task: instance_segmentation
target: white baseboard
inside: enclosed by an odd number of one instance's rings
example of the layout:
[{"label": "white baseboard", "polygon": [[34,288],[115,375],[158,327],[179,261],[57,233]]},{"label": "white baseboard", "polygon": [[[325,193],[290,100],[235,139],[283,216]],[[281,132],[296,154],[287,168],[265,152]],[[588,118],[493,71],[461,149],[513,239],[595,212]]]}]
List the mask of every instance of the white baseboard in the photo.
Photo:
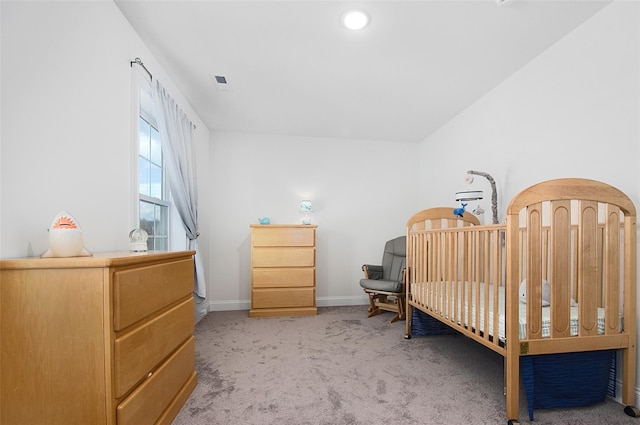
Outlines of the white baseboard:
[{"label": "white baseboard", "polygon": [[368,297],[365,295],[359,295],[357,296],[331,297],[320,297],[316,299],[316,303],[318,307],[350,306],[351,305],[369,305]]},{"label": "white baseboard", "polygon": [[[316,306],[321,307],[345,306],[352,305],[369,305],[368,297],[365,295],[358,296],[326,297],[320,297],[316,299]],[[247,310],[251,308],[251,300],[232,300],[228,301],[208,301],[208,312],[217,311],[224,311]]]},{"label": "white baseboard", "polygon": [[245,310],[249,310],[251,306],[251,300],[231,300],[229,301],[210,301],[208,305],[209,306],[208,310],[209,312],[216,311],[226,311]]}]

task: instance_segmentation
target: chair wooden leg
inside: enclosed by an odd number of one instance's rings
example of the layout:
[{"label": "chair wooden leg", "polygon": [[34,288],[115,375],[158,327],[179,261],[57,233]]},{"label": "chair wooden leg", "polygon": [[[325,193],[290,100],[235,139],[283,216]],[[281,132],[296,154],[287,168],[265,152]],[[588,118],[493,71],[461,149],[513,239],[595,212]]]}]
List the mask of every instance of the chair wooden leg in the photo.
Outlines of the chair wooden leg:
[{"label": "chair wooden leg", "polygon": [[406,319],[406,301],[405,297],[398,297],[397,300],[399,315],[399,319],[403,320]]},{"label": "chair wooden leg", "polygon": [[368,310],[368,318],[369,318],[381,313],[381,312],[380,308],[376,305],[376,302],[378,295],[373,293],[368,292],[369,299],[370,303],[370,306]]},{"label": "chair wooden leg", "polygon": [[374,297],[374,294],[367,292],[368,297],[370,304],[368,311],[370,313],[374,311],[376,309]]},{"label": "chair wooden leg", "polygon": [[405,304],[405,299],[401,297],[397,297],[395,301],[395,304],[397,308],[397,314],[391,319],[390,323],[393,323],[398,320],[402,320],[406,319]]}]

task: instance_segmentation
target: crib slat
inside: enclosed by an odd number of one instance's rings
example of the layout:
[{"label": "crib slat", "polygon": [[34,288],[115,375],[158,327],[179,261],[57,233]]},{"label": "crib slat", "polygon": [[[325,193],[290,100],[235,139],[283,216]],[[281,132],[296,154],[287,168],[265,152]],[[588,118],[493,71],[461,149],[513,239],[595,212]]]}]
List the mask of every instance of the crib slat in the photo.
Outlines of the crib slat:
[{"label": "crib slat", "polygon": [[551,288],[551,333],[553,337],[563,337],[570,336],[571,331],[570,320],[571,274],[572,255],[571,240],[571,200],[551,201],[550,222],[550,260],[549,280]]},{"label": "crib slat", "polygon": [[604,302],[606,315],[605,320],[605,334],[619,333],[620,329],[620,322],[617,317],[620,317],[620,284],[621,280],[620,273],[620,251],[621,247],[620,234],[620,225],[621,221],[620,210],[618,207],[608,204],[605,210],[606,219],[605,224],[604,248],[605,252],[603,255],[605,272],[604,290],[605,298]]},{"label": "crib slat", "polygon": [[442,251],[441,247],[442,243],[442,234],[438,234],[434,237],[435,251],[436,255],[434,257],[435,266],[434,267],[435,275],[430,281],[431,290],[430,293],[430,304],[432,311],[437,311],[437,300],[439,295],[438,290],[438,286],[442,278]]},{"label": "crib slat", "polygon": [[579,266],[578,275],[579,294],[578,309],[578,332],[580,336],[597,335],[597,274],[598,270],[597,245],[598,207],[597,202],[587,201],[580,201],[578,218],[579,236],[578,262]]},{"label": "crib slat", "polygon": [[499,323],[499,318],[501,313],[499,309],[500,302],[499,297],[499,288],[502,287],[502,259],[501,232],[497,229],[494,233],[494,245],[496,254],[494,258],[493,301],[494,311],[493,315],[492,332],[494,336],[494,343],[499,343],[498,338],[500,334]]},{"label": "crib slat", "polygon": [[[572,262],[573,263],[572,270],[572,285],[571,294],[577,298],[578,290],[578,270],[579,266],[576,255],[573,253]],[[577,227],[577,225],[572,233],[572,246],[578,248],[578,241],[579,233]]]},{"label": "crib slat", "polygon": [[437,250],[438,252],[436,258],[437,266],[436,264],[437,270],[436,278],[430,283],[432,296],[431,303],[432,310],[439,313],[439,308],[440,288],[444,273],[443,267],[444,255],[442,251],[443,243],[442,235],[440,234],[435,238],[438,246]]},{"label": "crib slat", "polygon": [[430,234],[426,237],[428,241],[426,249],[426,262],[424,266],[424,282],[428,283],[424,287],[424,300],[423,298],[424,305],[429,307],[431,304],[431,283],[436,276],[436,268],[435,255],[434,251],[436,246],[436,239],[434,234]]},{"label": "crib slat", "polygon": [[473,298],[473,273],[474,269],[473,264],[473,252],[475,248],[474,237],[474,233],[469,233],[468,250],[467,254],[468,270],[467,268],[468,277],[463,281],[468,282],[467,288],[466,301],[463,317],[463,323],[470,323],[473,318],[472,314]]},{"label": "crib slat", "polygon": [[[481,236],[479,232],[474,232],[475,240],[474,248],[475,256],[475,263],[473,285],[475,290],[474,292],[475,302],[471,302],[469,307],[470,309],[470,316],[472,321],[469,325],[475,334],[480,335],[480,305],[481,267],[481,258],[479,254],[481,251]],[[475,309],[475,313],[472,317],[474,306],[478,306]],[[474,322],[476,326],[472,326]]]},{"label": "crib slat", "polygon": [[527,339],[542,339],[542,272],[541,268],[542,260],[542,207],[541,203],[536,203],[528,207],[526,211],[527,230],[526,247],[526,289],[527,333]]},{"label": "crib slat", "polygon": [[451,301],[452,309],[453,314],[449,317],[452,321],[459,317],[459,300],[461,299],[460,292],[460,288],[461,274],[460,269],[462,265],[459,254],[461,249],[463,250],[463,244],[460,239],[462,235],[458,233],[455,236],[453,241],[454,245],[455,258],[453,282],[454,288],[453,296]]},{"label": "crib slat", "polygon": [[[421,237],[421,241],[419,247],[420,253],[420,257],[418,257],[418,264],[417,264],[419,272],[418,280],[421,284],[427,279],[428,265],[429,257],[428,259],[429,244],[430,242],[424,233]],[[425,296],[424,287],[421,286],[420,298],[423,305],[426,301]]]},{"label": "crib slat", "polygon": [[[490,298],[490,291],[489,293],[491,279],[490,278],[490,270],[491,272],[490,261],[492,252],[490,248],[490,232],[486,231],[483,232],[484,246],[484,255],[483,264],[484,274],[483,281],[484,293],[483,297],[484,303],[484,318],[483,316],[484,339],[488,341],[491,333],[490,330],[489,314]],[[478,326],[480,328],[479,323]]]},{"label": "crib slat", "polygon": [[600,210],[601,206],[599,204],[598,211],[597,240],[597,266],[596,299],[595,305],[598,307],[605,307],[605,282],[606,276],[603,274],[606,272],[605,265],[606,260],[605,235],[605,223],[608,217],[602,216]]},{"label": "crib slat", "polygon": [[448,247],[447,251],[448,259],[448,272],[447,287],[446,298],[447,304],[444,306],[447,317],[452,318],[452,311],[453,301],[455,296],[454,292],[455,286],[454,282],[455,282],[456,271],[455,268],[455,261],[456,257],[455,252],[455,234],[451,233],[447,235],[447,241]]}]

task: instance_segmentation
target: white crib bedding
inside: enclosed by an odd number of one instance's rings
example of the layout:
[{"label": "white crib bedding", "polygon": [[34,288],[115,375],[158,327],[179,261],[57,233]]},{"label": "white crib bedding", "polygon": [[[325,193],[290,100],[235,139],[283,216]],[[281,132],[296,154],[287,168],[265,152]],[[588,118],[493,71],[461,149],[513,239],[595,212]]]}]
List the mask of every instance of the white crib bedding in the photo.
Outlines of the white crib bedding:
[{"label": "white crib bedding", "polygon": [[[505,328],[505,287],[499,287],[499,292],[498,296],[499,304],[499,315],[498,319],[499,337],[500,341],[505,341],[506,337]],[[525,339],[527,326],[526,318],[527,304],[519,301],[519,339]],[[550,307],[542,307],[542,335],[545,339],[550,336],[551,330]],[[572,306],[570,314],[570,332],[571,336],[578,336],[578,306]],[[427,297],[425,291],[420,291],[419,287],[420,283],[413,283],[411,290],[412,298],[419,304],[425,305],[423,300]],[[440,292],[440,305],[446,306],[443,316],[448,320],[454,321],[453,311],[449,312],[448,294],[444,292]],[[480,332],[485,332],[484,315],[484,288],[481,282],[480,293],[480,310],[479,319],[480,323],[479,328]],[[598,317],[597,322],[598,334],[604,334],[605,327],[604,308],[598,308]],[[493,303],[493,284],[489,289],[489,308],[488,317],[489,323],[493,323],[494,318]],[[476,303],[473,301],[471,312],[471,328],[476,329]],[[461,319],[463,315],[461,312],[461,297],[458,297],[458,314],[457,323],[461,325]],[[469,326],[467,314],[468,310],[468,299],[465,298],[465,306],[464,311],[465,321],[464,326]],[[473,300],[475,301],[476,285],[474,282],[472,289]],[[489,326],[489,336],[493,336],[493,326]],[[468,282],[465,286],[465,295],[468,288]],[[458,285],[458,289],[462,290],[462,285]]]}]

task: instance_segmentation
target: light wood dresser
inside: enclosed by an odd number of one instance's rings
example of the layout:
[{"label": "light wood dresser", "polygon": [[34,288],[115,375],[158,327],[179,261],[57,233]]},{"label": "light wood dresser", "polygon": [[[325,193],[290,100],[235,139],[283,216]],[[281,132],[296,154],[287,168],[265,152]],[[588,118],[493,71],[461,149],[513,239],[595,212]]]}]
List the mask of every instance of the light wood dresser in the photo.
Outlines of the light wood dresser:
[{"label": "light wood dresser", "polygon": [[0,260],[0,423],[4,425],[56,424],[117,425],[170,424],[196,385],[194,351],[193,250],[168,253],[99,253],[89,257]]},{"label": "light wood dresser", "polygon": [[251,304],[250,317],[296,316],[317,314],[316,299],[316,270],[315,266],[316,250],[316,225],[251,225],[251,261],[252,273]]}]

